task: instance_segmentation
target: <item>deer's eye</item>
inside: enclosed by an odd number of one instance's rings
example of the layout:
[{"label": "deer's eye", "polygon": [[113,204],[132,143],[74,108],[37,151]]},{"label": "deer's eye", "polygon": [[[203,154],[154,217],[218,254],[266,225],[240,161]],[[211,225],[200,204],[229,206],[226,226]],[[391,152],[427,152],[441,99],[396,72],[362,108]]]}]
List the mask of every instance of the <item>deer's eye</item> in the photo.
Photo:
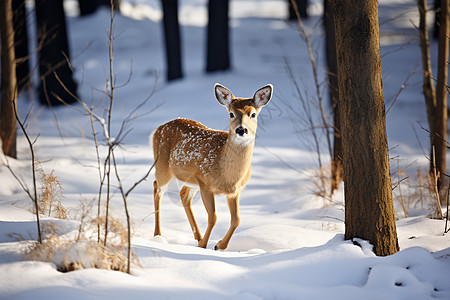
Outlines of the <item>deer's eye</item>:
[{"label": "deer's eye", "polygon": [[256,117],[256,113],[252,113],[251,116],[251,118],[255,118]]},{"label": "deer's eye", "polygon": [[230,112],[230,118],[234,118],[235,117],[233,113],[234,112]]}]

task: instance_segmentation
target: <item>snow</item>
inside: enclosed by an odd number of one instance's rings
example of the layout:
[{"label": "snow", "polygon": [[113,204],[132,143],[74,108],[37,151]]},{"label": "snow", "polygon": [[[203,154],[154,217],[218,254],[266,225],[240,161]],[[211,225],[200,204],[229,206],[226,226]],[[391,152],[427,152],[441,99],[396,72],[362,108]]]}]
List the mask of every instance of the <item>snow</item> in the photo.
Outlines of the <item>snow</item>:
[{"label": "snow", "polygon": [[[133,225],[133,251],[139,264],[132,265],[131,274],[91,268],[66,273],[58,272],[55,263],[32,261],[23,256],[31,240],[37,240],[35,219],[30,201],[20,186],[4,166],[0,166],[0,299],[236,299],[450,299],[450,238],[443,234],[445,221],[428,219],[429,203],[409,203],[408,211],[412,217],[405,218],[397,197],[395,201],[398,234],[401,251],[388,257],[376,257],[367,241],[355,240],[355,244],[344,239],[343,185],[330,200],[317,196],[317,155],[296,90],[286,69],[285,60],[289,63],[305,99],[314,98],[315,89],[305,43],[299,36],[295,24],[283,21],[287,17],[286,0],[231,0],[230,10],[231,22],[232,71],[213,74],[204,74],[207,0],[180,0],[183,50],[184,79],[171,83],[164,82],[164,60],[160,0],[128,0],[123,2],[123,15],[116,15],[115,66],[118,87],[113,115],[112,138],[116,137],[124,119],[151,94],[156,81],[156,90],[147,104],[139,109],[125,131],[130,130],[116,151],[124,188],[130,187],[145,174],[153,162],[153,153],[147,138],[158,126],[178,117],[193,119],[218,130],[227,130],[229,122],[227,113],[214,98],[214,83],[220,82],[229,87],[237,97],[251,97],[257,89],[270,82],[274,87],[273,98],[258,117],[258,129],[252,164],[252,177],[240,198],[241,223],[224,252],[211,250],[228,229],[230,217],[225,197],[216,197],[217,222],[206,250],[197,247],[177,192],[181,182],[172,182],[162,201],[161,214],[162,236],[153,237],[153,173],[129,195],[129,207]],[[386,117],[393,179],[399,169],[413,179],[419,168],[426,170],[428,162],[420,145],[428,150],[427,134],[418,123],[426,126],[426,111],[421,90],[420,53],[417,36],[412,23],[417,24],[417,9],[413,0],[382,0],[380,4],[381,41],[384,95],[387,108],[391,105],[398,90],[405,85]],[[57,223],[59,240],[73,239],[79,229],[80,199],[90,201],[97,197],[99,177],[89,117],[71,108],[59,107],[52,112],[38,106],[35,93],[21,94],[19,112],[23,119],[32,105],[27,128],[32,139],[39,135],[35,144],[36,157],[48,173],[53,170],[63,189],[62,203],[68,210],[72,220],[57,220],[42,215],[43,224]],[[104,90],[107,85],[109,10],[103,9],[92,16],[79,18],[72,0],[65,8],[70,10],[68,25],[73,65],[81,99],[95,108],[98,118],[106,122]],[[320,81],[324,81],[323,35],[318,19],[322,11],[321,1],[311,1],[312,17],[304,23],[314,34],[312,40],[318,59]],[[24,135],[18,134],[18,160],[8,159],[9,164],[27,185],[31,187],[30,155]],[[114,184],[111,212],[114,217],[125,221],[122,199]],[[198,194],[193,203],[194,214],[201,230],[206,228],[207,216]],[[81,242],[67,252],[84,260],[87,243]],[[106,142],[98,123],[101,156],[106,154]],[[323,151],[322,160],[328,162],[323,134],[318,131]],[[405,182],[401,189],[404,197],[414,192]],[[432,42],[432,54],[435,71],[436,42]],[[311,103],[312,114],[319,113]],[[326,85],[321,90],[326,96]]]}]

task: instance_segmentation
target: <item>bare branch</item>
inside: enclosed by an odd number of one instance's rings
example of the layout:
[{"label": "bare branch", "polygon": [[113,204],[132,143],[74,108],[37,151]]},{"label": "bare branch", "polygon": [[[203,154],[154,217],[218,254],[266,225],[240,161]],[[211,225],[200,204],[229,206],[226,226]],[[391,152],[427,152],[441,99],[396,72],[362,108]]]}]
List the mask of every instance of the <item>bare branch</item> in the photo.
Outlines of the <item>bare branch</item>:
[{"label": "bare branch", "polygon": [[[34,202],[36,213],[37,223],[38,237],[38,241],[41,245],[42,243],[42,237],[40,225],[39,210],[38,204],[37,187],[36,180],[35,157],[34,149],[33,145],[37,138],[32,142],[26,131],[24,124],[21,121],[18,115],[16,106],[14,104],[13,106],[14,114],[16,119],[19,124],[29,145],[30,150],[31,154],[32,164],[33,189],[33,194],[32,196],[28,189],[24,189],[30,197],[33,202]],[[21,183],[22,182],[20,180],[19,183]],[[18,178],[15,175],[16,179]]]},{"label": "bare branch", "polygon": [[299,27],[307,45],[307,48],[312,68],[315,85],[316,89],[316,93],[318,100],[323,126],[326,134],[327,143],[330,157],[333,157],[333,153],[332,149],[330,136],[331,134],[329,129],[330,127],[327,121],[327,117],[323,105],[323,100],[320,89],[320,84],[318,78],[317,66],[313,51],[312,49],[310,37],[307,33],[299,13],[297,4],[295,0],[291,0],[292,5],[296,14],[299,26]]}]

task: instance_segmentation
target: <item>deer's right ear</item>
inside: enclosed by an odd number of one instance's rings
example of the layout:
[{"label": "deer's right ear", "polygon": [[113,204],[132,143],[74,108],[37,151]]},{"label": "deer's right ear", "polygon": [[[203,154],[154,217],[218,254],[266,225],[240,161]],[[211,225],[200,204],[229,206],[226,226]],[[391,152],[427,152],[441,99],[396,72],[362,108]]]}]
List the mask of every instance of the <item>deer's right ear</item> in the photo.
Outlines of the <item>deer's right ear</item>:
[{"label": "deer's right ear", "polygon": [[233,95],[231,91],[227,88],[218,83],[216,83],[214,87],[216,99],[217,99],[219,103],[228,108],[229,104],[230,105],[233,98]]}]

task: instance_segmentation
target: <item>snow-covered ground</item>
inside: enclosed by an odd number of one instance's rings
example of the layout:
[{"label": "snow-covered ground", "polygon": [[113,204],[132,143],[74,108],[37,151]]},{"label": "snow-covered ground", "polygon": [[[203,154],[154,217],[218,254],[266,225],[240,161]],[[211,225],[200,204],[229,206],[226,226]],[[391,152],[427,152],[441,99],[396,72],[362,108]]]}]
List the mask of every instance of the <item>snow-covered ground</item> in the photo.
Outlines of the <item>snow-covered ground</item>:
[{"label": "snow-covered ground", "polygon": [[[178,117],[195,119],[212,128],[227,130],[228,114],[214,99],[213,86],[217,81],[230,88],[238,96],[248,97],[268,82],[275,87],[273,99],[261,114],[252,165],[252,177],[240,198],[241,222],[225,252],[210,250],[229,228],[229,211],[224,197],[216,197],[218,220],[206,250],[197,247],[176,191],[169,190],[162,202],[162,237],[153,238],[153,174],[129,195],[130,214],[134,225],[133,249],[140,266],[132,265],[132,275],[92,268],[61,274],[52,263],[26,260],[23,256],[24,242],[16,240],[19,235],[26,240],[36,239],[35,217],[31,212],[31,202],[4,165],[0,170],[0,299],[203,299],[450,299],[450,237],[443,234],[445,222],[427,218],[429,202],[407,204],[410,217],[405,218],[399,202],[395,201],[400,252],[388,257],[376,257],[367,242],[359,241],[361,247],[343,239],[343,187],[336,193],[331,201],[316,196],[317,160],[314,143],[293,83],[287,70],[287,61],[306,99],[314,99],[315,89],[305,44],[297,32],[296,25],[285,21],[287,13],[284,0],[231,0],[231,54],[233,69],[228,72],[205,74],[206,0],[180,0],[182,32],[184,79],[169,83],[164,82],[164,60],[160,4],[159,0],[123,1],[123,15],[117,15],[115,21],[115,69],[118,86],[113,114],[113,133],[118,131],[124,118],[152,92],[156,80],[156,93],[139,112],[143,115],[134,120],[119,152],[119,171],[126,189],[143,176],[154,160],[147,139],[158,125]],[[428,149],[427,133],[418,124],[426,125],[426,111],[421,91],[420,56],[417,33],[412,24],[418,22],[414,0],[382,0],[380,4],[381,39],[384,95],[387,108],[391,105],[398,90],[405,86],[387,115],[387,124],[393,182],[397,181],[398,170],[413,178],[419,168],[426,171],[427,161],[421,147]],[[62,204],[69,210],[70,220],[57,222],[62,240],[76,234],[80,218],[80,199],[90,201],[97,196],[99,179],[94,145],[88,117],[71,108],[61,107],[51,111],[38,105],[34,94],[23,94],[19,102],[20,115],[24,117],[30,105],[34,103],[28,122],[28,133],[33,137],[39,136],[35,144],[36,155],[46,173],[53,170],[63,189]],[[81,99],[90,105],[96,105],[98,114],[102,115],[107,102],[102,102],[108,69],[107,41],[110,12],[104,8],[92,16],[77,18],[74,1],[66,3],[69,11],[68,26],[73,65]],[[320,80],[324,81],[323,33],[317,16],[321,13],[321,1],[312,1],[312,17],[304,23],[313,31],[313,46],[318,56]],[[19,160],[9,160],[10,166],[31,187],[30,155],[25,138],[20,134],[18,142]],[[113,216],[124,221],[123,201],[115,188],[111,204]],[[206,213],[198,196],[192,206],[202,232],[206,227]],[[412,199],[413,187],[408,186],[412,179],[403,181],[402,196]],[[322,161],[329,162],[323,132],[317,130],[322,142]],[[433,64],[436,60],[436,45],[432,43]],[[311,103],[312,114],[317,115],[317,108]],[[103,142],[100,150],[104,157],[106,150]],[[322,84],[322,92],[326,96],[326,85]]]}]

